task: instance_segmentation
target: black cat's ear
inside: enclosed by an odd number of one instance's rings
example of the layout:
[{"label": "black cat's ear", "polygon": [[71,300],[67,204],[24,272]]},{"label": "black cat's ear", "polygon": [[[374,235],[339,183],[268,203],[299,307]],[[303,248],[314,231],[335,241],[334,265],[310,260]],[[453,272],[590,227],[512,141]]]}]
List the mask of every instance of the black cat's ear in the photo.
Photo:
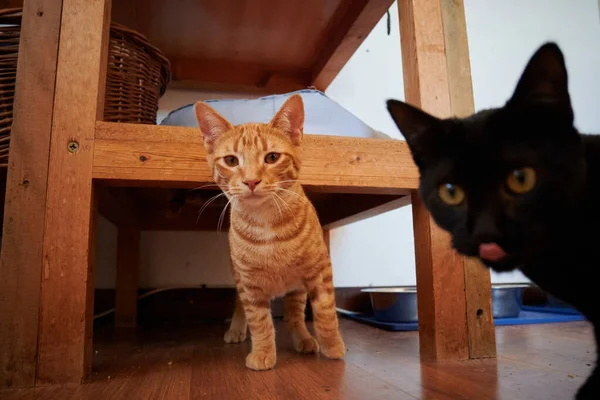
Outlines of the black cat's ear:
[{"label": "black cat's ear", "polygon": [[564,57],[559,47],[554,43],[546,43],[537,50],[531,58],[526,67],[508,104],[516,106],[539,105],[548,105],[557,107],[565,112],[572,120],[573,116],[568,88],[568,77]]},{"label": "black cat's ear", "polygon": [[431,150],[432,140],[436,130],[441,129],[441,120],[413,106],[401,101],[391,99],[386,102],[388,111],[402,134],[406,140],[417,165],[421,167],[423,158]]}]

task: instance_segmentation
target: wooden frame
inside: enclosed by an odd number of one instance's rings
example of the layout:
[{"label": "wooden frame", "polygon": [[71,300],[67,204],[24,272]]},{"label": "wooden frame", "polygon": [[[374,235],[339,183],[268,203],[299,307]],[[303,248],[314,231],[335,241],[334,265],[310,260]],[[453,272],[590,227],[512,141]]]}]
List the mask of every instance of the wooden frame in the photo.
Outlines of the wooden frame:
[{"label": "wooden frame", "polygon": [[[491,289],[490,274],[480,266],[456,256],[450,245],[449,237],[432,221],[416,193],[413,193],[413,221],[415,233],[415,251],[417,267],[421,353],[424,359],[440,360],[491,357],[495,356],[495,341],[491,302]],[[474,111],[463,1],[427,0],[405,0],[398,3],[399,9],[405,93],[406,101],[440,117],[449,117],[453,115],[468,115]]]},{"label": "wooden frame", "polygon": [[[14,108],[14,121],[12,127],[3,234],[2,251],[0,261],[0,386],[30,386],[35,384],[41,279],[49,153],[54,100],[62,1],[32,0],[24,5],[18,64],[18,69]],[[39,8],[46,12],[41,20],[37,15]]]},{"label": "wooden frame", "polygon": [[94,238],[96,213],[92,182],[92,166],[94,154],[93,132],[96,121],[103,116],[110,14],[110,2],[79,0],[64,0],[62,7],[61,29],[57,67],[46,202],[46,226],[44,231],[43,266],[36,384],[47,384],[80,381],[91,372],[92,342],[92,326]]},{"label": "wooden frame", "polygon": [[[25,0],[22,36],[27,39],[21,43],[7,201],[0,274],[0,381],[2,386],[24,386],[83,381],[90,371],[92,338],[93,232],[97,207],[119,226],[120,237],[117,318],[119,324],[131,326],[135,321],[137,253],[125,250],[139,245],[140,219],[128,195],[109,186],[194,187],[210,179],[201,144],[194,129],[108,123],[100,122],[104,84],[111,0]],[[331,194],[356,193],[370,197],[355,206],[328,215],[325,231],[409,203],[409,195],[413,205],[419,301],[421,352],[423,360],[447,360],[495,356],[489,272],[457,256],[449,247],[448,237],[435,226],[417,195],[418,174],[404,141],[315,136],[306,136],[303,178],[309,190]],[[440,116],[469,113],[473,110],[463,1],[435,0],[399,0],[406,100]],[[266,74],[259,70],[260,82],[219,82],[265,90],[298,87],[311,82],[324,89],[388,8],[392,0],[352,0],[351,8],[334,13],[325,29],[327,40],[307,76],[290,84],[290,73]],[[191,66],[189,59],[177,61],[176,74]],[[115,2],[120,10],[127,3]]]}]

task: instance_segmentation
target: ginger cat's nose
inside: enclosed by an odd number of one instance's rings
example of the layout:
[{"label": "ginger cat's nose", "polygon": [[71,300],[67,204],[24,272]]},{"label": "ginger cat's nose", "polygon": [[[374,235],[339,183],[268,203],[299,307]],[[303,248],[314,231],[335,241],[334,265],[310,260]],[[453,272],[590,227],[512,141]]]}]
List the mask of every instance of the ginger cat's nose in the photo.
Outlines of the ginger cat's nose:
[{"label": "ginger cat's nose", "polygon": [[250,191],[252,191],[253,192],[255,188],[261,181],[262,180],[254,179],[250,179],[252,180],[247,180],[242,182],[249,187]]}]

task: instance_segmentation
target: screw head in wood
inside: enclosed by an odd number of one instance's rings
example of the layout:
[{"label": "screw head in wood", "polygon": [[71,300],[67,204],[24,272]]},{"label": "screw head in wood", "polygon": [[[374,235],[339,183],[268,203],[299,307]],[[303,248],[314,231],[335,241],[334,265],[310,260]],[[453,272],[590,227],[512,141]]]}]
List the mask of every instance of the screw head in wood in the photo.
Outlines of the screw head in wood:
[{"label": "screw head in wood", "polygon": [[68,151],[72,153],[76,153],[79,149],[79,143],[75,141],[71,141],[70,143],[69,141],[67,148],[68,146]]}]

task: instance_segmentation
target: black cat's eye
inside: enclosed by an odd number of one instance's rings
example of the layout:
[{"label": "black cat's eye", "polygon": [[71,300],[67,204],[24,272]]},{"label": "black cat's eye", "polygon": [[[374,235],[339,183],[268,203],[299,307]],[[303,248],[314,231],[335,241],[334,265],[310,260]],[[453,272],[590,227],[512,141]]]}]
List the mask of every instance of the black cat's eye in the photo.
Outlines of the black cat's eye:
[{"label": "black cat's eye", "polygon": [[535,170],[529,167],[525,167],[511,171],[506,180],[506,184],[508,188],[512,193],[517,194],[523,194],[528,192],[532,190],[536,183],[536,174]]},{"label": "black cat's eye", "polygon": [[460,205],[464,201],[465,197],[465,193],[462,188],[458,186],[453,184],[447,183],[448,184],[443,184],[439,186],[438,190],[438,194],[441,200],[448,205],[455,206]]},{"label": "black cat's eye", "polygon": [[280,157],[281,155],[280,153],[272,152],[270,153],[268,153],[265,157],[265,162],[268,164],[272,164],[276,162]]},{"label": "black cat's eye", "polygon": [[239,163],[239,162],[238,158],[232,155],[229,155],[224,157],[224,161],[228,166],[233,167],[237,166]]}]

